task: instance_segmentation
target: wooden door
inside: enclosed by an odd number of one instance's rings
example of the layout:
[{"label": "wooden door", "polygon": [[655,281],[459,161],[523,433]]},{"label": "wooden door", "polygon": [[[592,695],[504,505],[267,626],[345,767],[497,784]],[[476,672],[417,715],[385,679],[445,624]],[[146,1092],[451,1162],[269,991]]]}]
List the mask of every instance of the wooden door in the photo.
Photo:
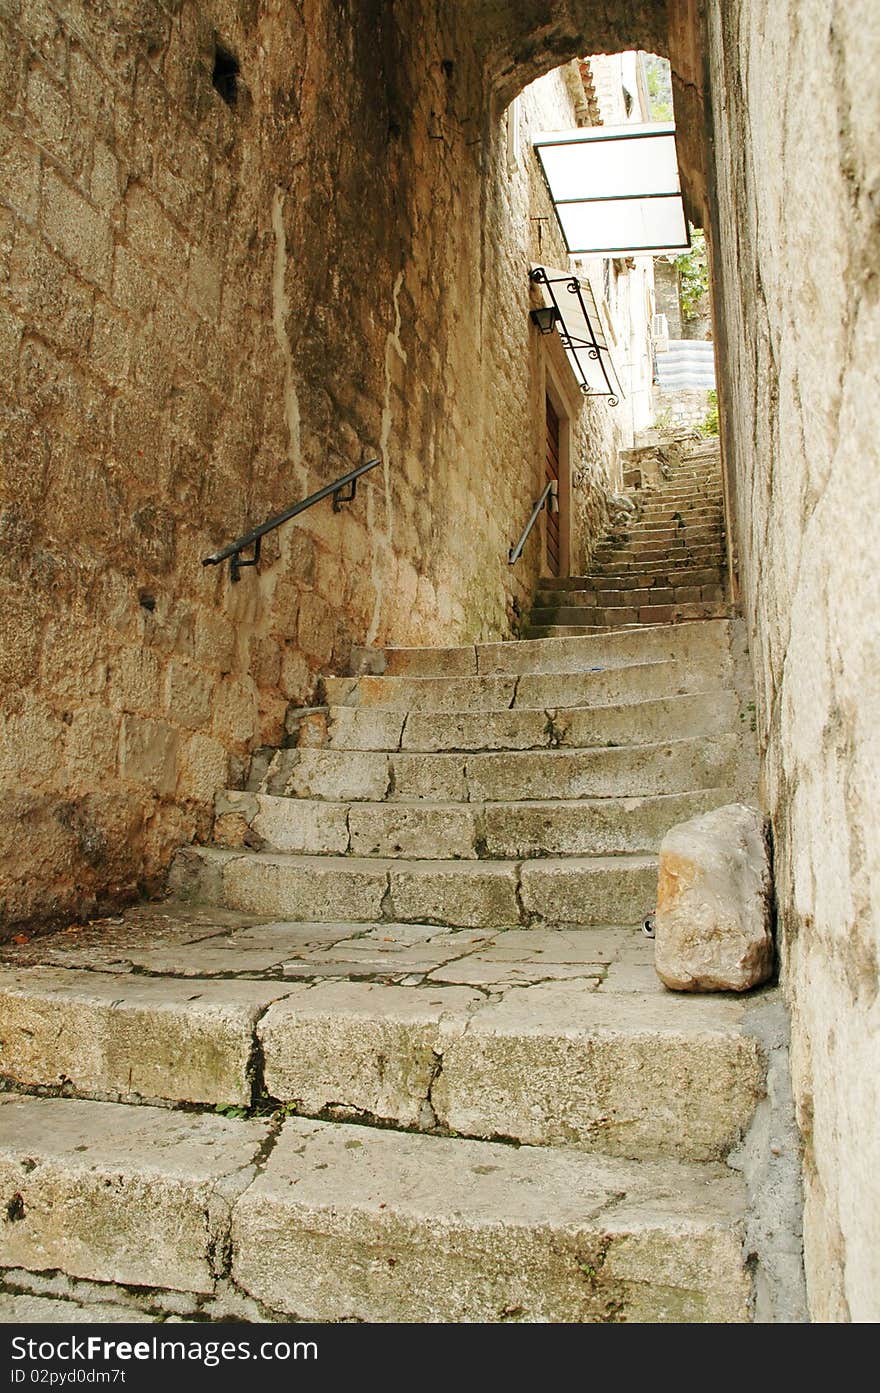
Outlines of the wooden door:
[{"label": "wooden door", "polygon": [[[545,482],[556,481],[558,489],[560,450],[560,434],[559,419],[549,397],[546,397],[546,406]],[[550,574],[556,576],[560,575],[560,541],[559,512],[558,507],[552,511],[548,508],[545,512],[546,525],[545,529],[547,561]]]}]

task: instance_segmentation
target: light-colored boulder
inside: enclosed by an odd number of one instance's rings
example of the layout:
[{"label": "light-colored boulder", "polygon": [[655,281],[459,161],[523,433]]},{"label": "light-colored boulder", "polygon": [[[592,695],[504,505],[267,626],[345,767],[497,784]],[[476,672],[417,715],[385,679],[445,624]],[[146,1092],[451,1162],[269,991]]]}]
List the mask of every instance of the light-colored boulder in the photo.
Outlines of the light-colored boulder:
[{"label": "light-colored boulder", "polygon": [[661,843],[655,933],[655,967],[662,981],[671,989],[687,991],[745,991],[766,981],[772,971],[774,955],[770,921],[771,875],[763,819],[755,809],[733,803],[671,828]]}]

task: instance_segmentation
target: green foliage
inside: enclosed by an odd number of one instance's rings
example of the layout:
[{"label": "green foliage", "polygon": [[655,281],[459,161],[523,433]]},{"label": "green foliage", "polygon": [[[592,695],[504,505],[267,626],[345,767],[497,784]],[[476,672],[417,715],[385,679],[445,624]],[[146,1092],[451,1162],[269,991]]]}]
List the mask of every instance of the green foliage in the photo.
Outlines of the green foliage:
[{"label": "green foliage", "polygon": [[703,312],[709,285],[709,274],[704,231],[691,227],[691,247],[689,251],[678,256],[675,261],[679,274],[679,294],[682,313],[686,319],[697,318]]},{"label": "green foliage", "polygon": [[703,422],[696,428],[703,437],[719,436],[719,424],[717,391],[711,390],[707,393],[709,408]]},{"label": "green foliage", "polygon": [[649,120],[659,122],[668,122],[674,119],[670,68],[669,61],[656,55],[644,54],[644,64],[650,111]]}]

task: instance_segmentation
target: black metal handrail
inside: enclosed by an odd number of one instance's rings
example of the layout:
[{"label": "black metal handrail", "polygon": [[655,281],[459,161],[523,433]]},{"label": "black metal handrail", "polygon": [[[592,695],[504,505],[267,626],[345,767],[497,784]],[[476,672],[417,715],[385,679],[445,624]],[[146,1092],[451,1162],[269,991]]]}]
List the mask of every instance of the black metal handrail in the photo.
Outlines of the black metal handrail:
[{"label": "black metal handrail", "polygon": [[557,480],[550,480],[534,505],[529,519],[523,532],[516,545],[509,550],[508,564],[513,565],[519,558],[542,509],[546,506],[550,512],[558,512]]},{"label": "black metal handrail", "polygon": [[[359,478],[380,464],[380,458],[374,458],[360,465],[281,513],[274,516],[217,552],[202,559],[202,566],[216,565],[230,559],[230,578],[233,583],[238,582],[240,569],[258,564],[260,557],[261,541],[263,536],[329,496],[333,495],[333,511],[337,512],[343,502],[349,502],[354,499]],[[255,547],[253,557],[247,560],[240,560],[241,552],[251,546]],[[342,493],[348,487],[350,492]]]}]

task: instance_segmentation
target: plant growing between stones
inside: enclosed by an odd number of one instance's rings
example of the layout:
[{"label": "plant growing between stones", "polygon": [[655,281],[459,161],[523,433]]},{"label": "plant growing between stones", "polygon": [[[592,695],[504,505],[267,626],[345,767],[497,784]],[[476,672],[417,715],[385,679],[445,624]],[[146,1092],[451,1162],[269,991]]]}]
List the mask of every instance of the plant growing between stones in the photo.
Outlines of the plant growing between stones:
[{"label": "plant growing between stones", "polygon": [[704,309],[709,287],[709,274],[704,232],[690,225],[691,245],[690,251],[681,254],[674,260],[679,274],[679,296],[682,313],[685,319],[692,320],[698,318]]}]

